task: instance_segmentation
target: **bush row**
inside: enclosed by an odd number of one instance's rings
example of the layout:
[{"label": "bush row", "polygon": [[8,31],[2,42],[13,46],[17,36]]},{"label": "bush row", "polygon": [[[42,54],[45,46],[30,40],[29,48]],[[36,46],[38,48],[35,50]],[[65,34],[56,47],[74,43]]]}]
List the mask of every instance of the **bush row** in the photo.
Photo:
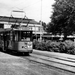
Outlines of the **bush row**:
[{"label": "bush row", "polygon": [[71,54],[75,54],[75,49],[74,42],[70,40],[65,40],[67,41],[61,42],[53,41],[49,40],[45,42],[43,41],[39,42],[41,41],[34,40],[33,43],[33,48],[39,50],[46,51],[55,52],[66,53]]}]

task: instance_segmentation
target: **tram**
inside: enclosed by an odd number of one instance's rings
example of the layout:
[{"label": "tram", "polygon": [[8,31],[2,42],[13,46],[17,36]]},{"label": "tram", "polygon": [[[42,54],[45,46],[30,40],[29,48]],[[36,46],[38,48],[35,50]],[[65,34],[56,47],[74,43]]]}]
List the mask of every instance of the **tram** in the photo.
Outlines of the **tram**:
[{"label": "tram", "polygon": [[30,28],[24,27],[26,28],[22,27],[24,28],[20,27],[19,28],[15,28],[11,29],[13,28],[5,29],[0,29],[0,49],[2,49],[4,51],[16,52],[27,53],[27,54],[32,53],[33,49],[33,44],[32,40],[33,42],[32,34],[32,30],[28,29]]}]

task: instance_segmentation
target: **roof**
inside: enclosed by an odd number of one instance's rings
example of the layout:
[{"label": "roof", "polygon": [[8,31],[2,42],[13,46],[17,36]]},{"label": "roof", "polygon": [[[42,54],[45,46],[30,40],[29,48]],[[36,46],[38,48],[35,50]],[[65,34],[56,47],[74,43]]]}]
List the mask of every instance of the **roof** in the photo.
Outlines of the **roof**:
[{"label": "roof", "polygon": [[13,29],[13,31],[31,31],[33,30],[27,29]]},{"label": "roof", "polygon": [[0,16],[0,22],[5,22],[18,23],[22,23],[35,24],[41,24],[33,19],[28,19],[22,18],[10,17],[4,16]]},{"label": "roof", "polygon": [[13,31],[31,31],[33,30],[25,29],[14,29],[16,28],[12,29],[12,28],[3,29],[1,27],[0,32],[1,33]]},{"label": "roof", "polygon": [[0,33],[7,32],[11,31],[12,29],[11,28],[7,29],[2,29],[1,27],[0,32]]}]

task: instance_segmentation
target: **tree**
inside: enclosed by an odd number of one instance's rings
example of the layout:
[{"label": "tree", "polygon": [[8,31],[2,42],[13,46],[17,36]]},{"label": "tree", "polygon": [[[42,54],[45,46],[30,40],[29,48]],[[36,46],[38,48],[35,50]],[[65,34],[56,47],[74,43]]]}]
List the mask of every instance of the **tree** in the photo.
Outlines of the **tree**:
[{"label": "tree", "polygon": [[53,6],[53,13],[51,17],[51,21],[47,26],[47,30],[48,32],[52,32],[54,34],[60,33],[61,35],[63,32],[64,36],[64,39],[66,39],[67,35],[70,35],[74,33],[75,31],[75,0],[55,0],[55,2]]}]

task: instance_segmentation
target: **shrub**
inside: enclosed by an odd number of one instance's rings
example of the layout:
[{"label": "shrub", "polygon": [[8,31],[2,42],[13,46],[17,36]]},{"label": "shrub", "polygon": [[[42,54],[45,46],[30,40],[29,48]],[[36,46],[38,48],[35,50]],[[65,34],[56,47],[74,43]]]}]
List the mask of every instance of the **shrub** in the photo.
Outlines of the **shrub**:
[{"label": "shrub", "polygon": [[46,50],[48,51],[55,52],[59,52],[59,43],[58,42],[49,40],[49,41],[46,42]]},{"label": "shrub", "polygon": [[59,43],[55,41],[50,43],[50,48],[51,46],[52,51],[57,52],[59,52]]},{"label": "shrub", "polygon": [[75,49],[74,42],[70,40],[67,40],[63,42],[58,42],[49,40],[45,42],[43,41],[34,40],[33,43],[33,48],[36,49],[45,51],[56,52],[66,53],[71,54],[75,54]]},{"label": "shrub", "polygon": [[67,48],[66,43],[62,42],[60,42],[59,47],[59,52],[63,53],[67,53]]},{"label": "shrub", "polygon": [[74,47],[74,42],[70,40],[67,40],[63,42],[60,42],[59,48],[60,52],[65,53],[73,54],[74,53],[75,45]]},{"label": "shrub", "polygon": [[46,50],[46,46],[45,42],[42,41],[38,43],[36,47],[36,49],[41,50]]},{"label": "shrub", "polygon": [[67,40],[65,41],[67,49],[67,53],[71,54],[75,54],[75,49],[74,42],[70,40]]},{"label": "shrub", "polygon": [[46,41],[46,49],[47,51],[51,51],[52,52],[51,46],[50,45],[52,41],[51,40],[47,40],[49,41]]},{"label": "shrub", "polygon": [[33,42],[33,49],[36,49],[37,44],[39,43],[38,40],[34,39]]},{"label": "shrub", "polygon": [[33,43],[33,48],[39,50],[46,50],[46,45],[44,41],[42,41],[34,40]]}]

